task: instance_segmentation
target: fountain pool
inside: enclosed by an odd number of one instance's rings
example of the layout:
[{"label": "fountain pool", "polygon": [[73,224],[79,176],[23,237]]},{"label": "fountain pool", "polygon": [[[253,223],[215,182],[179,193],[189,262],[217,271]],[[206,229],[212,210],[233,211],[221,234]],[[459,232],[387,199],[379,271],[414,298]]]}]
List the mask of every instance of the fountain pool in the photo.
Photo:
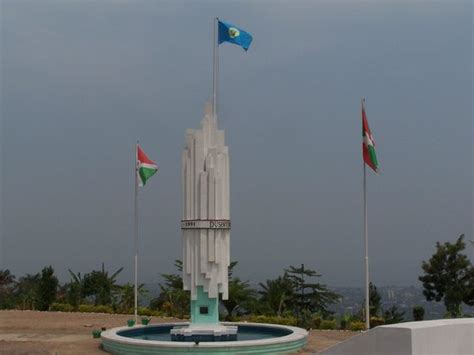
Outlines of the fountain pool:
[{"label": "fountain pool", "polygon": [[221,322],[222,326],[237,326],[237,340],[229,341],[196,341],[192,339],[188,341],[172,341],[170,331],[177,327],[187,327],[190,323],[172,323],[154,324],[145,326],[125,327],[115,328],[102,333],[102,342],[104,350],[108,351],[114,354],[161,354],[165,353],[222,354],[236,353],[243,354],[271,354],[286,353],[296,351],[305,346],[308,333],[303,329],[295,327],[271,324],[251,323],[233,323]]}]

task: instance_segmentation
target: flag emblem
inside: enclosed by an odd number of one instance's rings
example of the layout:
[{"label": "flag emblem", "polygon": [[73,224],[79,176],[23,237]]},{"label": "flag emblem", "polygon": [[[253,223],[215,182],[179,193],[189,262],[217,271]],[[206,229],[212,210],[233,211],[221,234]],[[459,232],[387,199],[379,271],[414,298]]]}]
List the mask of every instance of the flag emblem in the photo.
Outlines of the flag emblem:
[{"label": "flag emblem", "polygon": [[378,173],[379,169],[378,162],[375,150],[375,142],[372,135],[368,122],[365,110],[365,99],[362,102],[362,134],[363,140],[362,144],[363,152],[363,159],[365,163],[373,170]]},{"label": "flag emblem", "polygon": [[234,38],[238,37],[240,35],[240,31],[236,28],[234,27],[230,27],[229,30],[229,37],[233,39]]},{"label": "flag emblem", "polygon": [[249,48],[251,43],[253,38],[252,38],[251,34],[236,26],[235,25],[218,20],[218,45],[219,45],[225,42],[231,43],[242,47],[246,52]]},{"label": "flag emblem", "polygon": [[137,143],[136,160],[137,163],[136,170],[138,185],[141,187],[145,185],[148,179],[156,173],[158,169],[158,167],[156,163],[147,157],[145,153]]}]

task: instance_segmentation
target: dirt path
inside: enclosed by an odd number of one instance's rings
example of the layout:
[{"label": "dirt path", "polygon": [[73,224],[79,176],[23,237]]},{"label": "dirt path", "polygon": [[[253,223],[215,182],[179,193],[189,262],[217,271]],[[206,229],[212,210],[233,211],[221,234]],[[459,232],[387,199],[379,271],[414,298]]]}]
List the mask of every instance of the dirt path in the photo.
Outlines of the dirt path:
[{"label": "dirt path", "polygon": [[[47,312],[25,311],[0,311],[0,355],[74,355],[78,354],[105,355],[104,351],[100,350],[100,339],[92,339],[92,330],[103,327],[110,328],[125,325],[127,320],[132,317],[128,315],[120,315],[80,313]],[[358,333],[337,331],[311,331],[307,347],[301,353],[305,354],[314,353],[349,338]],[[152,318],[152,323],[175,321],[177,319]]]}]

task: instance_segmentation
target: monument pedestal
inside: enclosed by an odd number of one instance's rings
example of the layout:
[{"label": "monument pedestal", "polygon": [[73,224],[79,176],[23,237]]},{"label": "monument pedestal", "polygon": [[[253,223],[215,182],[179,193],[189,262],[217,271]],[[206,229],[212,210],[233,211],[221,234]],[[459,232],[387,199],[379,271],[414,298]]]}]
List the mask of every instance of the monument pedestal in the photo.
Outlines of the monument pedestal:
[{"label": "monument pedestal", "polygon": [[198,286],[196,291],[197,291],[197,300],[191,300],[191,324],[219,324],[219,305],[218,298],[209,298],[208,292],[204,291],[203,286]]},{"label": "monument pedestal", "polygon": [[219,324],[192,324],[184,327],[176,327],[171,330],[171,341],[198,342],[228,341],[237,341],[237,334],[238,326],[226,326]]}]

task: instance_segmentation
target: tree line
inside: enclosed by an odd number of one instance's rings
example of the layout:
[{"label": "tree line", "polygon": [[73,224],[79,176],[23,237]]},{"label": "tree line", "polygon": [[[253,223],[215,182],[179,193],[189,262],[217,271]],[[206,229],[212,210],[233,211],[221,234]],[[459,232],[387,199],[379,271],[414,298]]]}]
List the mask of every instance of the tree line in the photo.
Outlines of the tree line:
[{"label": "tree line", "polygon": [[[304,265],[287,267],[279,277],[260,283],[258,289],[252,288],[249,283],[233,275],[238,262],[234,261],[229,265],[229,299],[220,301],[222,314],[220,319],[280,323],[311,328],[334,329],[338,328],[358,330],[364,328],[363,320],[365,316],[363,307],[354,315],[343,315],[338,317],[329,309],[342,298],[318,280],[322,276],[316,271],[308,268]],[[67,311],[91,311],[111,313],[133,313],[134,287],[129,283],[118,285],[117,278],[124,268],[109,273],[103,263],[100,270],[93,270],[83,275],[69,270],[70,281],[61,285],[51,266],[44,267],[38,274],[26,274],[18,279],[7,270],[0,270],[0,309],[30,309],[44,311],[52,310]],[[454,243],[436,243],[436,251],[429,260],[421,262],[423,274],[419,278],[423,287],[423,293],[428,301],[444,302],[447,317],[463,317],[462,304],[474,306],[474,268],[469,258],[463,252],[466,247],[463,234]],[[147,307],[141,307],[139,311],[145,315],[169,316],[181,318],[189,318],[190,297],[189,292],[183,290],[182,269],[182,261],[175,260],[176,273],[161,274],[163,281],[159,285],[160,291],[158,297],[152,299]],[[381,298],[376,286],[372,282],[369,287],[370,320],[371,326],[403,322],[406,315],[394,306],[384,310],[381,304]],[[414,320],[423,320],[424,309],[418,306],[413,309]],[[142,299],[148,292],[142,283],[139,287],[139,295]]]}]

